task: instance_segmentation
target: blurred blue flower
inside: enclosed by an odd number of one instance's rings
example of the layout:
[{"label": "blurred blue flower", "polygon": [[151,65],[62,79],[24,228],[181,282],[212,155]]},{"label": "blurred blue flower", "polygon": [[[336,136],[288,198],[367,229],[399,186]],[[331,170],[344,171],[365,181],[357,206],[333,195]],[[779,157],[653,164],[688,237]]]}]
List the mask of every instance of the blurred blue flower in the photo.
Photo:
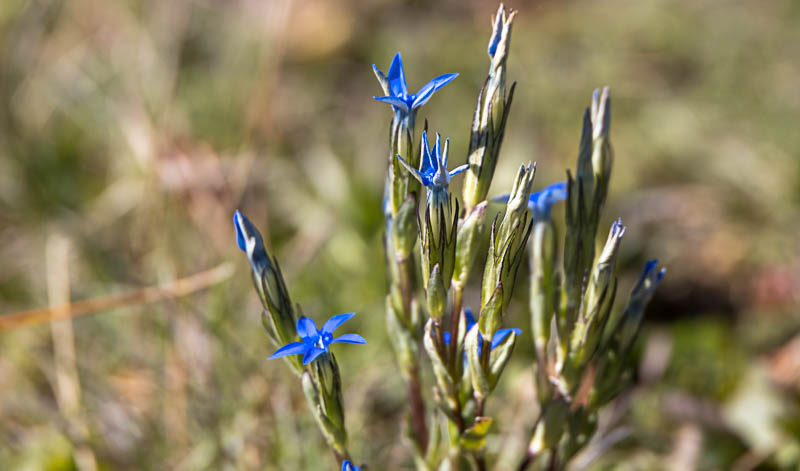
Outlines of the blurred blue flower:
[{"label": "blurred blue flower", "polygon": [[409,172],[427,188],[429,192],[435,193],[444,191],[445,194],[451,178],[469,168],[469,164],[464,164],[451,171],[447,170],[449,147],[449,139],[445,140],[444,149],[441,149],[441,143],[440,136],[437,132],[435,146],[431,150],[427,137],[427,131],[422,131],[423,153],[420,171],[409,164],[398,154],[397,158]]},{"label": "blurred blue flower", "polygon": [[[549,219],[552,205],[567,198],[567,181],[554,183],[550,185],[539,192],[531,193],[529,197],[528,207],[532,212],[533,220],[544,220]],[[492,199],[492,201],[499,202],[508,202],[510,194],[503,194]]]},{"label": "blurred blue flower", "polygon": [[[519,336],[522,332],[520,328],[509,328],[507,329],[501,329],[496,332],[492,338],[490,351],[496,347],[512,332]],[[470,308],[465,308],[466,324],[466,331],[468,331],[477,323]],[[478,348],[478,355],[481,355],[483,337],[479,331],[478,335],[479,339]],[[444,332],[444,340],[446,344],[450,344],[450,332]]]},{"label": "blurred blue flower", "polygon": [[334,339],[332,334],[336,329],[355,315],[354,313],[345,313],[331,317],[324,325],[321,331],[318,331],[316,325],[312,319],[305,317],[298,318],[296,330],[301,342],[292,342],[278,349],[269,359],[273,359],[289,355],[303,354],[303,365],[307,364],[323,353],[327,353],[330,344],[337,343],[367,344],[365,340],[358,334],[344,334]]},{"label": "blurred blue flower", "polygon": [[643,272],[634,290],[641,289],[644,285],[649,284],[653,285],[653,290],[661,283],[662,279],[666,272],[666,268],[662,268],[658,271],[654,271],[658,264],[658,259],[654,259],[646,262]]},{"label": "blurred blue flower", "polygon": [[341,471],[360,471],[361,468],[354,465],[348,460],[345,460],[342,464],[342,466]]},{"label": "blurred blue flower", "polygon": [[373,69],[387,95],[382,97],[375,96],[375,100],[391,104],[394,110],[406,116],[413,113],[430,99],[436,91],[458,76],[458,73],[443,74],[433,79],[422,87],[416,94],[409,93],[403,68],[401,55],[398,51],[394,56],[386,77],[377,66],[373,64]]}]

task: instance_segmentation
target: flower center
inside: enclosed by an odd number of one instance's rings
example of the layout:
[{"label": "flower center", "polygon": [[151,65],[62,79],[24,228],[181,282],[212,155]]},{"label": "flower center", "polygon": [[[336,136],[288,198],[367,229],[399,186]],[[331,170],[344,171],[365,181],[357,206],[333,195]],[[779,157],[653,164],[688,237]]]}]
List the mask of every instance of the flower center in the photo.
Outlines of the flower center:
[{"label": "flower center", "polygon": [[327,346],[331,343],[332,339],[332,334],[328,333],[323,333],[323,334],[319,336],[315,345],[318,348],[323,349],[327,349]]}]

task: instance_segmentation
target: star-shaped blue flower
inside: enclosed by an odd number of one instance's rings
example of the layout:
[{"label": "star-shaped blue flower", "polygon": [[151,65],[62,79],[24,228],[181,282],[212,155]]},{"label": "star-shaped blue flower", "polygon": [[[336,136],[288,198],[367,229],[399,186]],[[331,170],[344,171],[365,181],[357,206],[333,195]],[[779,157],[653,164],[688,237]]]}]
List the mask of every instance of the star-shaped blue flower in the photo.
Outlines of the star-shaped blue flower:
[{"label": "star-shaped blue flower", "polygon": [[422,169],[418,170],[410,165],[398,154],[397,157],[404,167],[423,185],[430,191],[437,191],[446,190],[452,177],[464,171],[469,168],[469,164],[464,164],[450,171],[447,170],[449,147],[449,139],[445,139],[444,149],[441,149],[441,143],[440,136],[437,132],[434,148],[431,150],[427,137],[427,132],[423,131],[422,135],[423,145]]},{"label": "star-shaped blue flower", "polygon": [[302,341],[292,342],[278,349],[269,359],[273,359],[289,355],[303,354],[303,365],[307,365],[321,354],[329,352],[329,345],[335,343],[367,344],[365,339],[358,334],[344,334],[334,339],[332,334],[336,329],[355,315],[354,313],[345,313],[331,317],[324,325],[321,331],[318,331],[316,325],[312,319],[302,316],[297,322],[297,333]]},{"label": "star-shaped blue flower", "polygon": [[[502,329],[497,331],[492,338],[490,349],[490,352],[492,350],[502,343],[505,338],[512,332],[519,336],[522,332],[520,328],[509,328],[507,329]],[[465,309],[466,323],[466,330],[468,331],[477,323],[472,313],[471,309],[467,308]],[[478,355],[481,356],[482,344],[482,335],[479,331],[478,335],[479,339],[478,348]],[[450,343],[450,332],[444,332],[444,340],[446,344]]]},{"label": "star-shaped blue flower", "polygon": [[405,115],[412,114],[430,99],[436,91],[458,76],[458,73],[443,74],[433,79],[422,87],[416,94],[409,93],[403,68],[401,55],[398,51],[394,56],[386,77],[377,66],[373,64],[373,69],[387,95],[382,97],[375,96],[375,100],[391,104],[394,110]]},{"label": "star-shaped blue flower", "polygon": [[[550,185],[539,192],[531,193],[529,197],[528,208],[532,212],[534,220],[544,220],[549,219],[552,205],[567,198],[567,181],[554,183]],[[492,199],[492,201],[501,202],[508,202],[510,194],[504,194]]]},{"label": "star-shaped blue flower", "polygon": [[341,471],[360,471],[361,468],[352,464],[349,460],[345,460],[342,464],[342,466]]}]

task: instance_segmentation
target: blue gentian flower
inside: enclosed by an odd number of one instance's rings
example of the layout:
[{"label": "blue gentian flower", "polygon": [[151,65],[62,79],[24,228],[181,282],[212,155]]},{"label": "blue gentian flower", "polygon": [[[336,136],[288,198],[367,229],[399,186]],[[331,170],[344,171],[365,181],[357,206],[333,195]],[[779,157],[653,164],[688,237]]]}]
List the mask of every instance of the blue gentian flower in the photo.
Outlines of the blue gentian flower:
[{"label": "blue gentian flower", "polygon": [[[492,338],[490,349],[491,351],[504,341],[505,338],[512,332],[519,336],[522,332],[520,328],[509,328],[507,329],[502,329],[497,331]],[[468,331],[477,323],[470,308],[465,308],[466,324],[466,331]],[[483,340],[482,335],[479,330],[478,337],[479,337],[478,350],[478,354],[480,357],[481,353]],[[444,340],[446,344],[450,344],[450,332],[444,332]]]},{"label": "blue gentian flower", "polygon": [[292,342],[278,349],[269,359],[273,359],[289,355],[303,354],[303,365],[306,365],[320,355],[329,351],[329,345],[335,343],[367,344],[364,338],[356,334],[345,334],[333,339],[333,333],[336,329],[355,315],[354,313],[345,313],[331,317],[324,325],[321,331],[318,331],[316,325],[312,319],[302,316],[297,322],[297,333],[302,341]]},{"label": "blue gentian flower", "polygon": [[458,76],[458,73],[443,74],[433,79],[422,87],[416,94],[409,93],[403,68],[401,55],[398,51],[394,56],[386,77],[377,66],[373,65],[373,69],[387,95],[382,97],[375,96],[375,100],[391,104],[394,110],[402,116],[414,116],[417,109],[426,104],[436,91]]},{"label": "blue gentian flower", "polygon": [[360,471],[361,468],[352,464],[349,460],[345,460],[342,464],[342,466],[341,471]]},{"label": "blue gentian flower", "polygon": [[239,210],[235,210],[233,219],[236,232],[237,242],[238,247],[247,254],[249,260],[254,271],[259,274],[263,272],[265,268],[269,266],[270,262],[266,253],[262,237],[260,233],[250,220],[243,215]]},{"label": "blue gentian flower", "polygon": [[649,280],[650,283],[654,285],[653,289],[659,285],[666,272],[666,268],[662,268],[654,273],[654,269],[658,266],[658,259],[654,259],[646,262],[643,272],[634,290],[641,288]]},{"label": "blue gentian flower", "polygon": [[464,171],[469,168],[469,164],[464,164],[450,171],[447,170],[449,147],[449,139],[445,139],[444,149],[441,148],[441,143],[440,136],[437,132],[435,146],[431,150],[427,137],[427,132],[424,130],[422,134],[423,150],[421,169],[418,170],[410,165],[398,154],[397,158],[403,165],[421,184],[427,188],[430,201],[431,195],[439,195],[446,196],[449,183],[452,177]]},{"label": "blue gentian flower", "polygon": [[[567,198],[567,181],[554,183],[550,185],[539,192],[531,193],[529,197],[528,208],[532,212],[534,220],[545,220],[549,219],[552,205]],[[510,194],[504,194],[492,199],[492,201],[499,202],[508,202]]]}]

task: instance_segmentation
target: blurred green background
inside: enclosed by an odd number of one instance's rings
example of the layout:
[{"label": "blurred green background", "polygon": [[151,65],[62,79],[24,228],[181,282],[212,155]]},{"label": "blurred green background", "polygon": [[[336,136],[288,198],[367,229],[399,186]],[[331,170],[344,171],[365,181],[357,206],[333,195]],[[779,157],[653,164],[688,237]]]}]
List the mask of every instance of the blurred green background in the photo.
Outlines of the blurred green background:
[{"label": "blurred green background", "polygon": [[[432,129],[452,138],[451,163],[464,162],[472,111],[489,63],[485,52],[495,3],[475,0],[422,1],[118,0],[3,0],[0,13],[0,314],[139,290],[233,262],[233,274],[205,290],[155,303],[133,302],[67,323],[43,324],[0,332],[0,469],[204,469],[329,470],[335,468],[295,381],[284,364],[265,361],[273,350],[259,324],[260,305],[251,287],[246,259],[236,248],[230,215],[239,207],[259,226],[282,265],[294,299],[317,322],[346,310],[359,313],[347,326],[367,338],[368,346],[339,348],[352,450],[374,469],[411,469],[410,455],[400,436],[406,398],[384,330],[384,282],[381,203],[390,111],[371,97],[381,93],[370,67],[373,62],[385,71],[395,51],[402,51],[410,88],[415,89],[437,74],[459,71],[460,77],[438,93],[422,111]],[[641,344],[642,364],[635,389],[620,399],[603,419],[612,433],[588,452],[574,469],[764,470],[800,468],[800,245],[800,2],[739,0],[560,1],[508,2],[517,10],[508,75],[519,83],[491,195],[507,191],[520,162],[537,161],[536,189],[561,178],[574,165],[582,115],[595,87],[611,85],[616,161],[607,218],[621,216],[627,225],[620,271],[622,292],[629,290],[645,258],[658,257],[669,272],[650,308]],[[502,471],[521,455],[535,416],[526,285],[522,282],[508,324],[526,330],[488,413],[499,417],[489,449]]]}]

